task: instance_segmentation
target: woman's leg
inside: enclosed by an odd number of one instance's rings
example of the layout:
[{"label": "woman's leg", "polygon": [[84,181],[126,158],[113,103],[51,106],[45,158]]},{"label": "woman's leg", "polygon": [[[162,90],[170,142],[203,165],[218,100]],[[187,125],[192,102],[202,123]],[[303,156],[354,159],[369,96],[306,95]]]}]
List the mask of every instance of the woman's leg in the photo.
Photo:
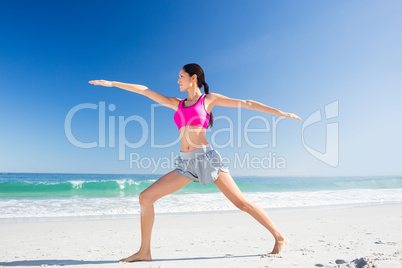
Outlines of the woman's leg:
[{"label": "woman's leg", "polygon": [[288,242],[287,238],[282,235],[268,216],[261,208],[247,199],[240,190],[229,173],[221,171],[217,180],[214,182],[217,186],[228,199],[237,207],[241,210],[247,212],[266,228],[269,230],[274,237],[276,242],[271,254],[278,254]]},{"label": "woman's leg", "polygon": [[150,260],[152,259],[151,254],[151,235],[152,229],[154,222],[154,208],[153,204],[159,199],[164,196],[172,193],[182,188],[186,185],[193,181],[181,175],[175,171],[171,171],[159,179],[140,194],[139,199],[141,211],[141,246],[138,252],[127,258],[120,260],[124,262],[128,262]]}]

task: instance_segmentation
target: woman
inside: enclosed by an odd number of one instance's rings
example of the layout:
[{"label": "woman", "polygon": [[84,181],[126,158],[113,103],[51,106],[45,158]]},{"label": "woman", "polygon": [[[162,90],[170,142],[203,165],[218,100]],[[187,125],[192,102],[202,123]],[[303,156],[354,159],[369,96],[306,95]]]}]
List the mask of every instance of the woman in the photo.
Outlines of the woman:
[{"label": "woman", "polygon": [[[241,210],[247,212],[266,228],[275,237],[275,244],[271,254],[278,254],[287,243],[287,238],[282,235],[264,211],[245,197],[237,186],[230,174],[228,168],[223,165],[222,160],[218,152],[211,147],[205,136],[206,130],[213,122],[211,110],[214,106],[235,107],[240,107],[272,114],[287,118],[302,119],[291,113],[286,113],[255,101],[234,99],[215,93],[209,93],[209,87],[205,80],[204,72],[198,64],[187,64],[180,70],[178,83],[181,92],[187,91],[188,97],[183,100],[172,97],[167,97],[151,90],[145,86],[100,80],[89,81],[90,84],[111,87],[117,87],[146,96],[159,103],[175,110],[174,120],[178,127],[181,141],[181,149],[180,154],[175,161],[176,169],[163,176],[140,194],[139,199],[141,210],[141,245],[139,251],[131,256],[120,261],[127,262],[151,260],[151,234],[154,221],[154,203],[162,197],[177,191],[193,181],[199,181],[203,186],[213,182],[232,203]],[[202,94],[200,90],[203,86],[206,94]]]}]

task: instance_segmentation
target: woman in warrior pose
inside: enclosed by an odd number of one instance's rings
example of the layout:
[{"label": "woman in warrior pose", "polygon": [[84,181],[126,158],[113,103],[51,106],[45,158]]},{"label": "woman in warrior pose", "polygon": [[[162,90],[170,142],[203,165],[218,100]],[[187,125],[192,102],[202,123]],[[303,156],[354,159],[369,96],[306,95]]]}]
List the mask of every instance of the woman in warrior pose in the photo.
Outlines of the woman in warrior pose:
[{"label": "woman in warrior pose", "polygon": [[[89,84],[120,88],[143,95],[163,105],[175,110],[174,119],[179,131],[181,143],[180,155],[175,160],[175,169],[160,178],[139,195],[139,200],[141,211],[141,247],[133,256],[120,260],[124,262],[143,261],[152,260],[151,253],[151,234],[154,222],[154,203],[162,197],[177,191],[193,181],[198,181],[202,186],[213,182],[222,192],[237,208],[250,214],[272,234],[275,239],[275,244],[270,254],[279,254],[288,241],[286,237],[282,235],[263,209],[248,200],[239,189],[231,176],[227,167],[222,163],[222,159],[218,152],[212,148],[206,138],[206,129],[214,124],[211,111],[214,106],[245,108],[272,114],[286,118],[301,120],[296,114],[287,113],[252,100],[243,100],[230,98],[216,93],[209,93],[209,87],[205,80],[204,70],[197,64],[186,64],[180,71],[178,82],[181,92],[187,91],[187,98],[182,100],[177,98],[164,96],[142,85],[131,84],[101,80],[92,80]],[[204,87],[205,95],[199,90]]]}]

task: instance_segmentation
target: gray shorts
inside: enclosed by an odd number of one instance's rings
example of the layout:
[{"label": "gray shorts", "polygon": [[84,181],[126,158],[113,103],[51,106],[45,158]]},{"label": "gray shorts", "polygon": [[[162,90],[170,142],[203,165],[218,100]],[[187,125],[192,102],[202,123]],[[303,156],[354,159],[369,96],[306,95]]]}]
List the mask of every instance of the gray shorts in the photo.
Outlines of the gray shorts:
[{"label": "gray shorts", "polygon": [[219,153],[215,150],[214,150],[210,144],[206,145],[189,152],[180,152],[180,154],[175,160],[176,172],[196,182],[198,182],[203,186],[207,185],[215,181],[218,177],[221,170],[225,172],[229,173],[229,169],[222,163],[222,159]]}]

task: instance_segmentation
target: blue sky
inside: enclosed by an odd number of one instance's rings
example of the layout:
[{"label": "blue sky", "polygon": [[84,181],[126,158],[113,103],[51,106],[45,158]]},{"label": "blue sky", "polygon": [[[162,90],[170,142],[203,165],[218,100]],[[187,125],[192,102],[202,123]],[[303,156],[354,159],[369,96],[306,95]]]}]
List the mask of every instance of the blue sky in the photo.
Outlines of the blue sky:
[{"label": "blue sky", "polygon": [[[178,74],[182,66],[191,62],[199,63],[204,69],[210,90],[234,98],[256,100],[284,111],[296,113],[305,120],[320,109],[322,120],[308,126],[297,120],[281,120],[268,114],[222,107],[214,107],[215,124],[207,136],[223,157],[227,157],[233,175],[298,176],[402,175],[400,160],[401,141],[402,59],[402,3],[398,1],[140,1],[0,1],[0,143],[0,172],[119,173],[165,173],[174,168],[166,162],[164,167],[150,162],[160,164],[178,153],[181,147],[177,142],[166,148],[155,148],[151,142],[151,120],[155,121],[153,138],[156,144],[168,144],[176,140],[178,132],[173,120],[174,110],[152,106],[153,100],[116,88],[96,87],[88,84],[88,80],[101,79],[142,84],[162,94],[184,98],[177,85]],[[83,143],[98,142],[95,148],[78,148],[66,136],[65,121],[74,107],[97,107],[78,110],[71,119],[71,130],[75,139]],[[311,154],[306,146],[317,152],[331,154],[329,158],[337,160],[332,166]],[[325,119],[325,106],[336,102],[336,117]],[[134,144],[145,138],[145,143],[137,148],[121,147],[122,138]],[[105,132],[99,133],[99,112],[104,104]],[[243,129],[265,128],[266,132],[244,134]],[[251,147],[246,140],[254,144],[266,144],[266,148]],[[104,147],[98,136],[105,137]],[[329,123],[338,130],[327,129]],[[125,157],[119,161],[119,151]],[[122,123],[127,120],[124,133]],[[135,118],[147,123],[142,125]]]}]

